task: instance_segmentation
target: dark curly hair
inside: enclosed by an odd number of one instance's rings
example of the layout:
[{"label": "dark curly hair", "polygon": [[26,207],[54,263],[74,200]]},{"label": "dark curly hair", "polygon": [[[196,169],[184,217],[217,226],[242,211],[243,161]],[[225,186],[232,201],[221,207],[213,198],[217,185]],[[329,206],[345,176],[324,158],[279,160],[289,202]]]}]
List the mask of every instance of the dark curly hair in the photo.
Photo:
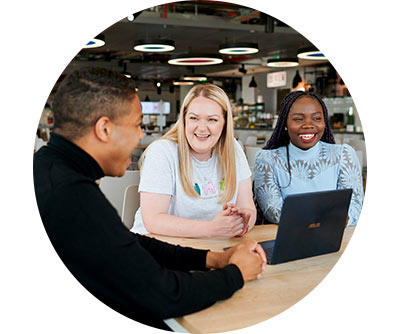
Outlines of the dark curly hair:
[{"label": "dark curly hair", "polygon": [[295,91],[286,95],[282,102],[280,106],[280,111],[277,123],[275,128],[271,136],[266,145],[263,149],[269,150],[278,148],[282,146],[286,146],[286,151],[288,167],[288,171],[290,176],[290,180],[288,185],[286,187],[290,186],[291,180],[291,171],[289,155],[289,150],[288,146],[290,142],[290,138],[286,129],[288,115],[293,104],[296,100],[302,97],[308,97],[312,98],[318,102],[322,107],[325,125],[325,129],[323,134],[320,140],[329,143],[334,144],[335,142],[332,130],[330,126],[328,118],[328,114],[326,106],[322,99],[314,93],[301,91]]},{"label": "dark curly hair", "polygon": [[96,122],[101,116],[107,116],[112,120],[124,115],[129,114],[130,110],[128,102],[132,102],[136,95],[134,82],[123,75],[117,72],[102,68],[86,67],[75,71],[68,75],[62,82],[55,95],[53,103],[54,121],[54,132],[62,135],[70,140],[83,136]]}]

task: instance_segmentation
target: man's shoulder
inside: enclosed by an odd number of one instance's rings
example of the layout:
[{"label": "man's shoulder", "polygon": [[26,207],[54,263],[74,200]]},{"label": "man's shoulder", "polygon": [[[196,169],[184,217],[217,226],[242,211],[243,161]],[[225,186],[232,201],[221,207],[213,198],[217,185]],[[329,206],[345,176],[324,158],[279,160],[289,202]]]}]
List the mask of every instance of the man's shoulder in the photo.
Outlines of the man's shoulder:
[{"label": "man's shoulder", "polygon": [[87,191],[91,192],[96,189],[97,185],[89,178],[79,173],[70,166],[69,166],[67,162],[60,157],[42,151],[34,157],[34,166],[33,170],[34,174],[34,183],[36,196],[38,204],[46,204],[46,206],[57,201],[64,202],[64,204],[73,202],[72,198]]}]

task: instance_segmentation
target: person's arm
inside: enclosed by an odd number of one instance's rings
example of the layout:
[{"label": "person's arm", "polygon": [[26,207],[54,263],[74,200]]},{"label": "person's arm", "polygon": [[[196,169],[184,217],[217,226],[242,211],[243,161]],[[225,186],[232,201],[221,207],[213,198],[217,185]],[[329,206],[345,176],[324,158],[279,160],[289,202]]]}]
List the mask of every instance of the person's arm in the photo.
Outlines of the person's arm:
[{"label": "person's arm", "polygon": [[[266,255],[263,249],[260,244],[253,240],[249,240],[236,246],[229,248],[223,252],[215,252],[209,251],[207,254],[207,258],[206,262],[207,268],[222,268],[232,263],[236,264],[239,268],[241,270],[244,281],[247,282],[247,281],[255,278],[252,273],[255,270],[257,270],[257,266],[251,266],[251,264],[245,262],[246,260],[250,260],[254,261],[254,259],[250,259],[247,251],[251,251],[250,252],[252,258],[253,253],[257,254],[261,263],[261,268],[263,272],[266,268],[267,260]],[[258,271],[256,278],[260,278],[261,273]],[[245,248],[245,251],[242,250]]]},{"label": "person's arm", "polygon": [[269,221],[278,224],[279,222],[283,201],[279,186],[277,182],[276,177],[274,174],[273,162],[270,161],[268,155],[268,151],[264,150],[258,152],[255,160],[254,177],[255,196],[262,211]]},{"label": "person's arm", "polygon": [[231,260],[232,255],[239,249],[241,249],[243,244],[247,244],[248,248],[250,249],[260,257],[262,264],[262,272],[265,268],[266,262],[266,256],[261,246],[252,240],[240,244],[221,252],[191,248],[187,247],[175,246],[159,240],[145,236],[136,234],[136,237],[143,248],[145,248],[154,258],[158,263],[162,263],[167,268],[173,270],[187,271],[192,270],[221,269],[232,263],[237,265],[242,273],[245,282],[253,278],[252,274],[257,268],[240,261],[236,262]]},{"label": "person's arm", "polygon": [[256,220],[256,214],[257,214],[253,199],[252,182],[250,178],[240,181],[239,184],[236,202],[235,205],[238,209],[238,213],[242,215],[245,221],[246,229],[243,233],[248,233],[245,231],[250,231],[254,227]]},{"label": "person's arm", "polygon": [[[129,316],[140,321],[150,318],[162,319],[180,316],[200,310],[211,305],[216,301],[228,298],[244,284],[240,262],[233,262],[224,267],[210,271],[187,272],[186,268],[195,268],[204,269],[207,262],[207,251],[173,246],[156,240],[130,232],[122,223],[115,208],[108,202],[96,185],[86,185],[81,183],[52,195],[46,212],[42,212],[46,230],[57,252],[74,276],[92,293],[108,305]],[[249,270],[254,272],[261,271],[261,265],[253,262],[249,266]],[[171,270],[167,267],[175,267],[179,270]]]},{"label": "person's arm", "polygon": [[168,209],[170,204],[171,196],[170,195],[141,192],[140,197],[143,223],[147,230],[151,233],[163,235],[182,237],[213,238],[230,238],[241,233],[243,229],[243,218],[238,214],[231,215],[231,209],[228,208],[222,211],[210,221],[205,221],[188,219],[168,214]]},{"label": "person's arm", "polygon": [[353,148],[345,144],[342,149],[342,153],[338,176],[337,189],[353,189],[351,201],[349,209],[349,215],[348,224],[349,226],[357,224],[359,216],[361,212],[363,200],[363,195],[362,173],[359,161],[357,156]]}]

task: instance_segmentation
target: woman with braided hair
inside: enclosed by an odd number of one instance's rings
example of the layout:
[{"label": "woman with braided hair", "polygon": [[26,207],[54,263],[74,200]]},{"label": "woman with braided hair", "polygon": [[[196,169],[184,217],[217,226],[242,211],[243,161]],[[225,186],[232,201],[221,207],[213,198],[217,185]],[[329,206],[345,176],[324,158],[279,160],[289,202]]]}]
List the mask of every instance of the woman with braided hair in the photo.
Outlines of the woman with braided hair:
[{"label": "woman with braided hair", "polygon": [[255,194],[259,210],[259,219],[263,217],[267,221],[278,224],[284,197],[291,194],[350,188],[354,189],[349,210],[349,225],[355,225],[361,212],[363,197],[362,177],[360,164],[353,148],[346,144],[340,145],[336,144],[328,120],[327,108],[321,98],[315,94],[301,91],[295,91],[288,94],[282,101],[279,116],[275,130],[263,150],[257,153],[254,168],[255,173],[254,182]]}]

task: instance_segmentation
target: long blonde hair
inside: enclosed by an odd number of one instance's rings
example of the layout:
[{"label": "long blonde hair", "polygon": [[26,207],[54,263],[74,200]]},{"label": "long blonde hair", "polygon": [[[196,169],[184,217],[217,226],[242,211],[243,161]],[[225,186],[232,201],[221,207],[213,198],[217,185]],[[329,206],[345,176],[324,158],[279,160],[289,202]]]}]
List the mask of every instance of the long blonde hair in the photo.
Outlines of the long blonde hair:
[{"label": "long blonde hair", "polygon": [[[236,189],[236,162],[234,141],[232,112],[229,100],[225,92],[217,86],[212,84],[199,84],[190,89],[183,102],[178,119],[175,125],[163,136],[159,139],[168,139],[178,144],[178,151],[180,180],[185,193],[189,196],[199,198],[199,194],[195,191],[192,179],[193,174],[193,170],[189,144],[185,135],[185,117],[189,106],[193,99],[200,96],[207,98],[216,102],[221,107],[225,121],[221,135],[215,147],[215,153],[216,153],[221,174],[225,181],[223,191],[218,203],[226,203],[233,199]],[[142,155],[144,160],[145,154]]]}]

